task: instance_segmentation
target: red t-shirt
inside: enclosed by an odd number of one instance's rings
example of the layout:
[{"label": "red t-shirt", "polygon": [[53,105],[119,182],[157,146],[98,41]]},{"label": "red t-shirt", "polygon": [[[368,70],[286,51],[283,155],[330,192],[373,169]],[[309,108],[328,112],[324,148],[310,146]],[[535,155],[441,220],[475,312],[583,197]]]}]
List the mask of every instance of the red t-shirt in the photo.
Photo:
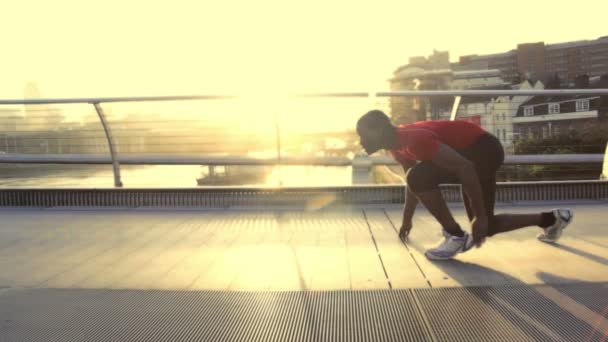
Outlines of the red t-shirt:
[{"label": "red t-shirt", "polygon": [[478,137],[486,133],[482,128],[472,123],[464,121],[450,121],[440,120],[438,121],[421,121],[406,125],[402,125],[398,126],[396,132],[397,147],[389,152],[395,159],[402,164],[407,161],[420,160],[432,160],[439,147],[440,144],[445,144],[456,150],[462,150],[475,142]]}]

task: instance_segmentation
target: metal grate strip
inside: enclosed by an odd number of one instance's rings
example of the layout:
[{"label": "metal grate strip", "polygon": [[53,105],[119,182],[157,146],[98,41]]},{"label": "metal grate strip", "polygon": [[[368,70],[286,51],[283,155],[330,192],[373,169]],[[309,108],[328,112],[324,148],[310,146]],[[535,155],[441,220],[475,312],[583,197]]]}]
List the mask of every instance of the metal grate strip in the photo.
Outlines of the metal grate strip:
[{"label": "metal grate strip", "polygon": [[[604,332],[594,330],[593,322],[583,322],[572,315],[563,307],[541,295],[539,291],[548,286],[513,286],[490,288],[467,288],[313,292],[239,292],[217,291],[155,291],[82,289],[10,289],[0,294],[0,340],[5,341],[225,341],[463,341],[528,340],[545,341],[554,340],[577,341],[604,336]],[[553,288],[607,318],[604,305],[608,296],[608,283],[560,285]]]},{"label": "metal grate strip", "polygon": [[594,312],[603,316],[608,317],[608,296],[605,294],[608,293],[608,284],[587,283],[589,284],[583,284],[571,285],[573,284],[554,286],[556,289],[565,295],[575,300],[579,303],[585,306]]},{"label": "metal grate strip", "polygon": [[[216,208],[270,206],[304,207],[319,200],[330,205],[382,205],[399,204],[404,202],[404,188],[400,186],[354,186],[350,187],[304,188],[282,188],[278,189],[258,188],[212,188],[190,189],[0,189],[0,206],[51,207],[82,206],[99,207],[107,206],[118,207],[201,207]],[[578,182],[498,183],[497,202],[532,201],[608,200],[608,181],[586,181]],[[447,202],[461,202],[460,185],[446,185],[441,188]]]},{"label": "metal grate strip", "polygon": [[6,341],[238,341],[430,341],[430,336],[416,308],[411,292],[406,290],[394,291],[279,292],[172,291],[100,290],[69,289],[30,289],[0,297],[0,340]]},{"label": "metal grate strip", "polygon": [[[415,295],[420,301],[423,310],[428,318],[431,329],[440,341],[474,341],[519,340],[552,341],[556,340],[571,341],[581,341],[594,334],[592,322],[583,322],[562,307],[539,294],[536,289],[540,287],[514,286],[515,287],[476,288],[429,289],[413,290]],[[601,284],[597,284],[585,289],[591,290],[596,298],[607,298],[608,288]]]}]

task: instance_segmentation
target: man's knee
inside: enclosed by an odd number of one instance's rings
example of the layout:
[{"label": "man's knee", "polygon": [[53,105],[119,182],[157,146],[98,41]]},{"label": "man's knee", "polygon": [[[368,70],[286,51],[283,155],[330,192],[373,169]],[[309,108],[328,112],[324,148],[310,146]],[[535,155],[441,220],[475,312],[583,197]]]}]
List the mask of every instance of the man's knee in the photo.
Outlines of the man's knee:
[{"label": "man's knee", "polygon": [[408,189],[414,193],[419,193],[426,192],[439,189],[438,182],[433,179],[432,175],[427,172],[421,167],[414,167],[409,169],[406,175],[406,182]]}]

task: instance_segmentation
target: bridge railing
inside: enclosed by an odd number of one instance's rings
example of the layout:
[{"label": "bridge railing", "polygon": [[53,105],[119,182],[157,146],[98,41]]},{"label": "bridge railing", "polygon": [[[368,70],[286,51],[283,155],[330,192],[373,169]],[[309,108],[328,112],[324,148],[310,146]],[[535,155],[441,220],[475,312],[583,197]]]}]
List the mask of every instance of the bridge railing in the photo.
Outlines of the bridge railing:
[{"label": "bridge railing", "polygon": [[[575,122],[579,120],[597,118],[605,107],[598,107],[593,115],[594,103],[608,95],[608,89],[567,89],[551,90],[530,89],[526,90],[459,90],[321,93],[287,95],[283,97],[286,101],[330,100],[351,101],[358,98],[369,109],[382,107],[395,118],[401,115],[416,114],[418,119],[462,119],[474,121],[499,137],[507,147],[512,147],[514,141],[526,133],[523,128],[518,131],[513,126],[531,125],[561,121]],[[121,153],[115,132],[121,130],[114,120],[108,120],[107,107],[116,104],[141,103],[171,103],[251,100],[253,96],[217,95],[195,95],[187,96],[82,98],[62,99],[30,99],[0,100],[0,108],[18,105],[32,107],[54,105],[90,105],[101,125],[107,153],[67,153],[63,151],[52,153],[23,153],[16,150],[0,153],[0,163],[33,164],[112,164],[114,187],[122,187],[121,165],[196,165],[225,166],[229,165],[252,166],[259,165],[348,166],[353,168],[353,180],[368,177],[372,167],[379,165],[398,165],[393,159],[387,156],[376,156],[368,157],[358,153],[319,156],[286,154],[282,146],[288,137],[284,130],[285,122],[306,119],[302,117],[294,118],[278,114],[269,116],[274,129],[269,130],[274,153],[261,157],[221,155],[221,143],[217,147],[215,153]],[[604,153],[585,153],[575,149],[570,151],[571,146],[559,146],[552,154],[510,154],[506,156],[505,164],[562,164],[603,163]],[[356,119],[362,112],[352,112],[352,120],[346,120],[343,125],[351,130]],[[548,136],[557,135],[557,126],[549,124]],[[239,121],[234,122],[246,129],[250,123]],[[538,113],[542,106],[547,107],[548,113]],[[164,123],[160,123],[155,129],[162,130]],[[32,111],[24,117],[35,118]],[[7,149],[12,145],[5,136]],[[271,110],[281,111],[277,104]],[[571,102],[577,108],[567,109]],[[548,135],[543,127],[542,136]],[[5,133],[11,133],[10,129],[4,129]],[[542,100],[534,102],[535,97]]]}]

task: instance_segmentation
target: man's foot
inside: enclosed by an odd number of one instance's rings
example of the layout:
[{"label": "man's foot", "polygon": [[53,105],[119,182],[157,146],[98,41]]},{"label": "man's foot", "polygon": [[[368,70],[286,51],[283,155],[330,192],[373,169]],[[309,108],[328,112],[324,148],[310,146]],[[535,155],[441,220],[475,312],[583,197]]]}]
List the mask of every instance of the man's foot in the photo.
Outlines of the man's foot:
[{"label": "man's foot", "polygon": [[430,249],[425,252],[426,257],[432,260],[445,260],[449,259],[453,257],[457,254],[468,250],[472,248],[474,244],[472,238],[469,234],[465,232],[463,237],[453,236],[445,231],[443,231],[444,240],[438,247]]},{"label": "man's foot", "polygon": [[561,236],[564,229],[572,222],[573,218],[573,212],[569,209],[553,209],[552,211],[555,217],[555,223],[548,227],[543,229],[543,231],[536,237],[541,241],[548,243],[555,243]]}]

